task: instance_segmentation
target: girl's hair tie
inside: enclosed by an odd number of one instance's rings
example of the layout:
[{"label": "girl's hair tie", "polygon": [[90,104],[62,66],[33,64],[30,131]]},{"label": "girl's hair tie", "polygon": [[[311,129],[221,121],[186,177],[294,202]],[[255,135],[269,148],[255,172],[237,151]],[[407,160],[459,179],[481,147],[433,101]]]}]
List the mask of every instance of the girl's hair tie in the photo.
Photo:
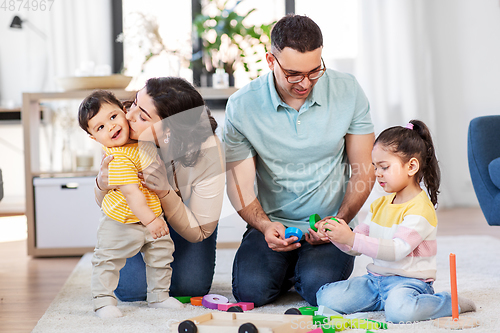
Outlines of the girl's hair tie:
[{"label": "girl's hair tie", "polygon": [[413,130],[414,124],[410,123],[409,123],[407,124],[406,124],[405,128],[412,130]]}]

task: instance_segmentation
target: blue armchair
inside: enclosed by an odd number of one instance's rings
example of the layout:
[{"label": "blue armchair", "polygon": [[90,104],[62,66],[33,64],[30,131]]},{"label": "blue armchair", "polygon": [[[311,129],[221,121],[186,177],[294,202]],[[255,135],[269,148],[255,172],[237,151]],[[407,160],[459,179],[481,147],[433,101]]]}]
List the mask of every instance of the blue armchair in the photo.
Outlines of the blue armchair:
[{"label": "blue armchair", "polygon": [[491,116],[485,116],[472,119],[469,125],[468,136],[468,157],[469,169],[474,189],[482,211],[489,225],[500,225],[500,115],[495,115]]}]

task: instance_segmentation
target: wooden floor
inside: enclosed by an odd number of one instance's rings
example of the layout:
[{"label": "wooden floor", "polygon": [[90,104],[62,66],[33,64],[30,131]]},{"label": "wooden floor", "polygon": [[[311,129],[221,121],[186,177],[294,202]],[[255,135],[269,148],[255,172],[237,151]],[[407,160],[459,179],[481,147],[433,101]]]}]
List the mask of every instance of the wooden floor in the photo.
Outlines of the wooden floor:
[{"label": "wooden floor", "polygon": [[[31,332],[34,327],[61,288],[80,258],[30,258],[26,252],[26,241],[15,241],[13,242],[0,242],[0,332]],[[439,224],[438,235],[489,235],[500,239],[500,227],[488,226],[479,208],[460,208],[449,210],[443,209],[438,211]]]}]

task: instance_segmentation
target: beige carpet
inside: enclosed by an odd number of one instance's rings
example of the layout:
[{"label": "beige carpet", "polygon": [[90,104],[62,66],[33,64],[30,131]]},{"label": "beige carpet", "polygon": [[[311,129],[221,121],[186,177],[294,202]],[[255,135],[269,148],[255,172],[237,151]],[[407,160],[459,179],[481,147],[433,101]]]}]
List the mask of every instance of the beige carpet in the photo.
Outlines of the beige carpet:
[{"label": "beige carpet", "polygon": [[[177,311],[148,308],[145,302],[123,303],[119,302],[118,306],[124,314],[122,318],[103,321],[93,314],[90,293],[91,255],[87,254],[80,261],[62,289],[32,332],[117,332],[121,333],[132,332],[169,332],[170,323],[182,320],[212,311],[204,308],[188,305],[185,309]],[[474,300],[478,308],[477,312],[464,315],[460,317],[472,317],[480,320],[482,326],[464,331],[477,332],[500,332],[500,326],[500,245],[500,239],[485,236],[462,236],[458,237],[438,237],[438,276],[434,285],[436,292],[449,290],[449,253],[455,253],[457,257],[458,290],[460,295]],[[217,265],[212,292],[223,295],[234,301],[231,291],[231,266],[235,251],[230,249],[217,250]],[[287,308],[308,305],[294,292],[290,292],[273,304],[256,309],[249,312],[283,314]],[[387,332],[445,332],[448,330],[435,327],[431,321],[407,325],[389,325]],[[357,258],[354,275],[361,275],[365,273],[365,266],[371,259],[363,257]],[[383,312],[372,312],[366,314],[368,318],[384,321]],[[349,330],[348,332],[365,332],[365,330]]]}]

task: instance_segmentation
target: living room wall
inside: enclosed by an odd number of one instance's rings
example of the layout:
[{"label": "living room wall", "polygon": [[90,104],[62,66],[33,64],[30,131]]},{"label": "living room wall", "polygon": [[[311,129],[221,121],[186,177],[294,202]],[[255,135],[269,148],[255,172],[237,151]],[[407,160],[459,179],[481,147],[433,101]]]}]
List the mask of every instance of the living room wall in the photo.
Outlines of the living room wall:
[{"label": "living room wall", "polygon": [[436,1],[428,0],[426,6],[432,33],[431,40],[434,76],[434,99],[439,129],[435,135],[439,148],[439,156],[443,174],[442,206],[463,206],[478,205],[469,175],[467,157],[467,135],[468,125],[471,119],[478,116],[493,114],[500,114],[500,47],[500,2],[496,0],[442,0]]}]

